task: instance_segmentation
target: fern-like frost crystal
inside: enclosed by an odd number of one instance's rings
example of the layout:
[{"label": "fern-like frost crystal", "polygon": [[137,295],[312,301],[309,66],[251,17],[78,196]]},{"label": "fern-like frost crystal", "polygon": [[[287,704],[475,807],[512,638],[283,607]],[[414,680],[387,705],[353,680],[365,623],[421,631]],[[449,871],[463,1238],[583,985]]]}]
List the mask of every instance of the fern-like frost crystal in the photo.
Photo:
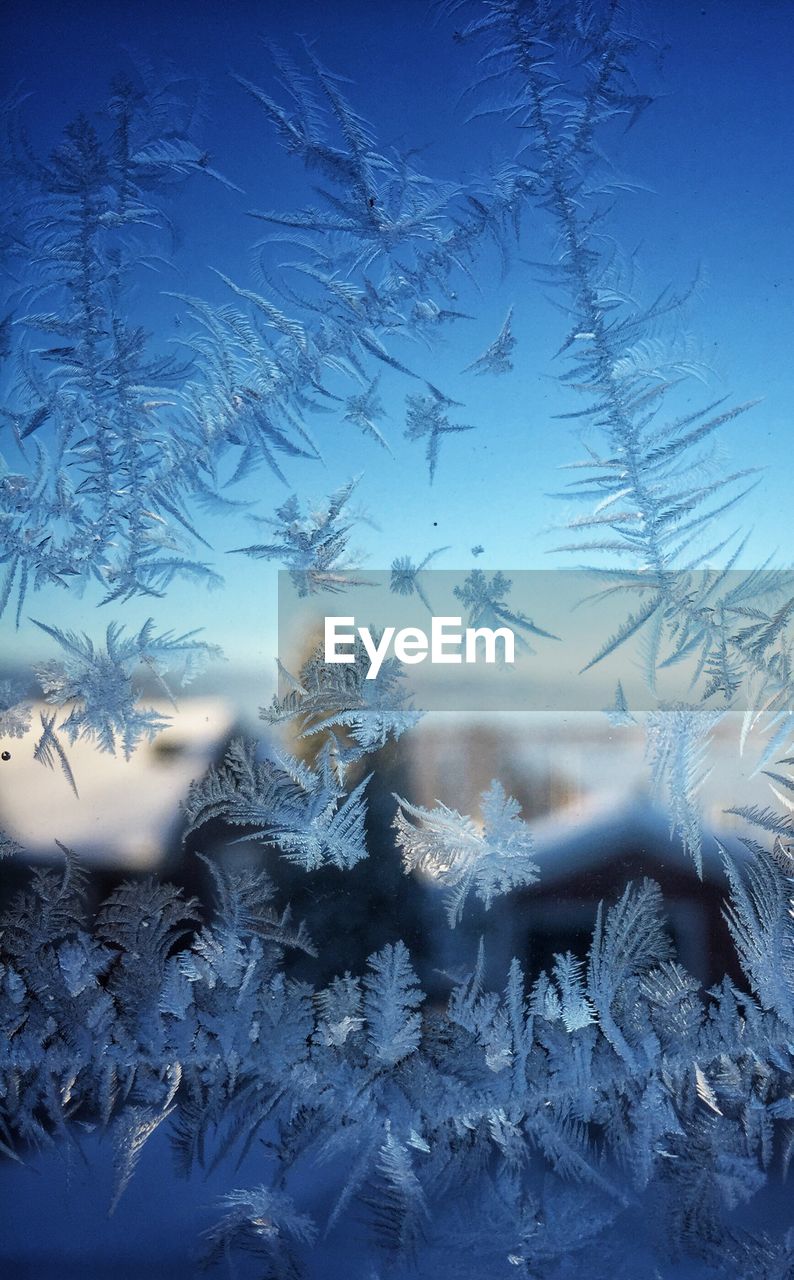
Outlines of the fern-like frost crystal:
[{"label": "fern-like frost crystal", "polygon": [[481,798],[481,825],[443,805],[427,810],[397,797],[399,806],[394,825],[406,872],[419,872],[445,888],[447,915],[451,926],[460,922],[467,896],[471,892],[488,908],[495,898],[516,888],[532,884],[539,878],[539,868],[534,859],[534,845],[528,826],[520,819],[520,805],[505,793],[500,783],[495,780]]}]

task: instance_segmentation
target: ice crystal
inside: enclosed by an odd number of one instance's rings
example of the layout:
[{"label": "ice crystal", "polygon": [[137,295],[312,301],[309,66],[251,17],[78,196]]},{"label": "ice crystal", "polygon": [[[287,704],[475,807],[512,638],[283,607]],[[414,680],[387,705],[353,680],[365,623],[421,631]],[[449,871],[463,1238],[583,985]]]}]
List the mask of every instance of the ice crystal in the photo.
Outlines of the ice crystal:
[{"label": "ice crystal", "polygon": [[0,684],[0,737],[22,738],[28,730],[31,722],[31,706],[24,696],[25,690],[20,681],[2,680]]},{"label": "ice crystal", "polygon": [[419,575],[436,557],[450,548],[442,547],[429,552],[419,564],[415,565],[409,556],[397,557],[392,563],[391,568],[390,589],[393,593],[403,596],[410,596],[415,592],[432,615],[432,609],[424,591]]},{"label": "ice crystal", "polygon": [[347,559],[350,525],[345,509],[357,481],[353,480],[330,496],[325,507],[302,517],[297,496],[293,496],[276,511],[275,518],[265,521],[276,531],[276,540],[266,544],[256,544],[235,550],[256,559],[277,560],[287,569],[299,595],[304,596],[322,591],[339,592],[358,582]]},{"label": "ice crystal", "polygon": [[196,631],[177,636],[170,632],[157,636],[150,618],[136,635],[126,635],[120,624],[110,623],[107,628],[104,647],[96,647],[89,636],[68,632],[41,622],[35,623],[63,649],[64,657],[38,665],[35,670],[46,701],[58,707],[70,706],[69,714],[57,727],[73,742],[82,739],[94,742],[101,750],[114,753],[119,747],[128,759],[140,740],[152,738],[169,723],[169,718],[140,704],[140,693],[132,677],[143,668],[170,701],[173,697],[165,678],[168,672],[179,668],[178,682],[183,686],[189,683],[207,661],[223,656],[217,646],[195,639]]},{"label": "ice crystal", "polygon": [[221,765],[212,768],[204,779],[193,784],[185,806],[188,822],[186,835],[216,817],[234,825],[254,828],[249,837],[277,847],[287,859],[309,870],[328,863],[345,870],[367,856],[364,826],[366,808],[364,797],[368,777],[346,795],[335,779],[325,753],[314,770],[285,753],[257,760],[255,745],[238,740],[232,743]]},{"label": "ice crystal", "polygon": [[361,757],[382,747],[390,739],[395,740],[417,723],[421,715],[403,686],[405,673],[400,662],[394,657],[385,658],[375,679],[366,679],[370,660],[360,639],[356,636],[351,663],[335,664],[326,662],[322,645],[316,649],[302,666],[297,680],[281,666],[280,672],[288,687],[283,697],[275,697],[270,706],[261,710],[261,717],[272,723],[294,723],[302,738],[326,743],[332,750],[337,770],[342,776],[349,765]]},{"label": "ice crystal", "polygon": [[447,916],[452,927],[460,921],[467,895],[472,890],[488,909],[494,899],[518,886],[531,884],[538,879],[539,869],[534,859],[534,844],[529,830],[520,817],[520,805],[506,794],[497,780],[481,797],[482,830],[472,820],[443,805],[430,810],[415,806],[398,797],[399,808],[394,824],[406,871],[418,871],[445,888]]},{"label": "ice crystal", "polygon": [[488,348],[463,371],[466,372],[500,374],[509,373],[514,367],[511,359],[511,355],[516,345],[516,340],[512,332],[512,317],[513,309],[511,306],[498,336]]},{"label": "ice crystal", "polygon": [[474,429],[473,425],[464,425],[452,423],[446,412],[446,402],[436,394],[429,395],[413,394],[406,397],[406,420],[405,437],[412,441],[427,438],[426,453],[430,482],[433,482],[438,462],[441,440],[444,435],[466,432]]},{"label": "ice crystal", "polygon": [[528,651],[533,652],[525,636],[532,635],[548,639],[559,639],[551,633],[541,628],[525,615],[511,609],[506,602],[512,588],[512,581],[501,571],[489,576],[484,570],[475,569],[469,573],[462,585],[454,587],[454,593],[466,609],[468,616],[467,626],[474,628],[484,627],[495,628],[506,626],[514,630],[518,644]]}]

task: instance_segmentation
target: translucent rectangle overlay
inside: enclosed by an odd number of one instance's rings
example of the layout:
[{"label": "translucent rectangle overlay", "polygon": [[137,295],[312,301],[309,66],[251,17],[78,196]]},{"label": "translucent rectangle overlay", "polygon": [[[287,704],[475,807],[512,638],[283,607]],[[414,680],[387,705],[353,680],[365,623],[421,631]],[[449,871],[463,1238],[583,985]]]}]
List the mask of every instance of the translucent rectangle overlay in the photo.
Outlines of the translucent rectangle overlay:
[{"label": "translucent rectangle overlay", "polygon": [[[387,570],[343,570],[312,577],[279,572],[278,622],[281,699],[337,688],[372,703],[396,695],[422,711],[489,712],[609,712],[617,719],[678,702],[741,706],[753,681],[771,661],[780,661],[794,629],[794,571],[675,571],[671,572],[548,570],[416,570],[402,562]],[[486,636],[479,636],[467,653],[466,630],[512,631],[515,660],[505,661],[507,640],[496,634],[495,661],[487,661]],[[338,640],[336,654],[355,655],[355,662],[325,662],[331,619],[347,619],[334,625],[338,638],[353,633],[357,644]],[[437,656],[460,655],[460,661],[432,661],[433,620],[444,619],[445,644]],[[420,634],[428,636],[426,658],[398,663],[401,632],[403,653],[421,654]],[[385,657],[376,677],[366,679],[378,662],[368,655],[380,644]]]}]

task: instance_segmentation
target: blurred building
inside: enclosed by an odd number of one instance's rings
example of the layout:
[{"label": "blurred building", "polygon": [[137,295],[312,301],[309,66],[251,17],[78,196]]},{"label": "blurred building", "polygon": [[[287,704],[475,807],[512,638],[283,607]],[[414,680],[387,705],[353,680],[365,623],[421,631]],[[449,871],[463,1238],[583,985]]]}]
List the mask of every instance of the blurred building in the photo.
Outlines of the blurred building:
[{"label": "blurred building", "polygon": [[[0,869],[0,890],[11,891],[24,875],[25,862],[57,864],[63,858],[55,840],[74,850],[103,893],[114,880],[133,874],[154,873],[175,879],[201,893],[205,874],[192,849],[268,867],[281,901],[291,900],[296,916],[305,919],[321,958],[312,962],[314,977],[328,978],[345,969],[359,971],[370,953],[399,936],[409,942],[427,989],[442,994],[447,977],[470,965],[480,936],[485,937],[489,979],[498,987],[514,954],[533,972],[549,964],[555,951],[586,953],[599,900],[615,901],[629,881],[649,876],[661,885],[680,960],[706,983],[736,966],[722,911],[727,886],[715,834],[741,858],[737,821],[723,811],[740,794],[744,803],[765,802],[765,785],[738,756],[737,726],[727,717],[712,737],[712,771],[700,794],[704,825],[703,879],[671,830],[663,798],[650,796],[642,728],[636,725],[614,728],[603,715],[506,715],[477,718],[438,712],[380,752],[367,792],[369,858],[347,873],[331,868],[307,875],[270,848],[230,837],[222,821],[207,824],[184,850],[181,807],[191,782],[221,757],[239,722],[233,698],[190,697],[173,706],[151,703],[173,722],[153,742],[140,745],[127,762],[82,741],[66,748],[80,795],[75,796],[62,772],[43,767],[32,754],[40,732],[39,706],[27,736],[3,743],[11,757],[0,764],[0,826],[26,850],[26,859],[8,859]],[[518,802],[534,836],[540,882],[496,901],[489,912],[470,901],[455,932],[446,927],[442,889],[430,879],[406,880],[393,839],[394,793],[428,809],[440,802],[478,820],[480,795],[495,777]]]},{"label": "blurred building", "polygon": [[[63,859],[55,840],[74,850],[85,868],[112,877],[145,872],[172,874],[179,862],[183,822],[180,807],[192,780],[202,776],[211,762],[219,758],[236,726],[233,704],[222,698],[189,697],[180,700],[178,707],[151,699],[149,704],[172,723],[151,742],[140,744],[129,760],[100,751],[93,743],[80,741],[70,746],[64,734],[64,745],[78,790],[76,796],[60,768],[46,768],[34,758],[34,749],[41,733],[40,711],[53,709],[34,705],[31,728],[23,738],[3,741],[10,758],[0,763],[0,827],[23,847],[28,860],[39,865]],[[6,880],[11,874],[12,863],[8,862],[0,873]]]},{"label": "blurred building", "polygon": [[[653,878],[663,890],[671,933],[681,962],[707,984],[729,971],[738,976],[734,949],[722,914],[728,885],[716,836],[739,861],[746,855],[738,835],[747,825],[726,811],[733,803],[768,803],[765,778],[753,775],[753,760],[739,755],[739,724],[729,716],[714,730],[710,750],[710,772],[698,794],[703,824],[703,875],[700,879],[693,861],[672,829],[664,797],[651,794],[643,728],[637,725],[614,728],[603,714],[502,716],[498,721],[464,717],[429,716],[414,732],[397,791],[419,805],[432,808],[438,801],[478,820],[480,795],[496,777],[519,802],[534,837],[541,873],[538,883],[497,900],[488,912],[468,904],[461,926],[446,939],[444,964],[453,972],[470,953],[473,934],[485,938],[489,980],[498,986],[514,954],[532,973],[549,964],[556,951],[586,954],[599,901],[615,902],[629,881]],[[442,891],[435,889],[440,915]]]}]

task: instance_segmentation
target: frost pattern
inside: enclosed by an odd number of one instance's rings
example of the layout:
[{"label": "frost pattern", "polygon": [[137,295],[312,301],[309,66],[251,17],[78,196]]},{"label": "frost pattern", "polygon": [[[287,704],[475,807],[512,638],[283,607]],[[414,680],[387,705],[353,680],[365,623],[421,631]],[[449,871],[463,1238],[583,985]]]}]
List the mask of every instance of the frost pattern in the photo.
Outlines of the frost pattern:
[{"label": "frost pattern", "polygon": [[702,879],[703,867],[702,858],[703,834],[697,794],[709,777],[710,769],[707,764],[707,750],[710,731],[721,717],[721,712],[682,705],[663,705],[647,718],[647,748],[654,786],[660,791],[666,789],[670,806],[671,834],[679,835],[685,850],[694,860],[698,874]]},{"label": "frost pattern", "polygon": [[[585,557],[600,588],[628,599],[622,626],[595,647],[591,667],[640,638],[650,690],[664,666],[694,660],[693,704],[660,705],[648,719],[650,772],[669,799],[672,827],[701,869],[706,833],[697,808],[710,726],[749,689],[740,747],[762,738],[758,763],[780,808],[737,804],[732,811],[773,838],[771,849],[744,836],[741,859],[723,850],[729,891],[725,912],[745,980],[702,989],[672,954],[660,889],[646,880],[599,907],[588,954],[558,953],[540,974],[513,958],[500,991],[486,989],[484,947],[444,1003],[425,999],[406,943],[393,939],[370,955],[363,975],[341,974],[317,990],[286,975],[284,952],[315,953],[306,929],[281,908],[266,873],[211,869],[217,901],[208,918],[176,888],[151,879],[119,886],[92,917],[78,860],[64,846],[65,871],[37,870],[0,924],[0,1146],[9,1156],[72,1138],[75,1119],[109,1131],[116,1151],[115,1207],[150,1137],[165,1125],[184,1173],[266,1138],[270,1184],[231,1191],[206,1245],[209,1261],[254,1249],[269,1274],[296,1280],[311,1263],[319,1231],[345,1238],[363,1228],[388,1274],[414,1266],[457,1279],[515,1274],[561,1280],[586,1268],[595,1276],[650,1275],[662,1259],[748,1280],[782,1280],[794,1265],[792,1234],[752,1234],[734,1214],[791,1163],[793,1108],[794,944],[791,858],[794,730],[790,628],[794,607],[761,573],[730,579],[744,542],[723,535],[721,519],[755,483],[750,469],[726,473],[710,449],[720,430],[753,406],[684,405],[678,383],[703,376],[695,346],[657,333],[686,304],[686,290],[638,303],[601,231],[610,203],[626,184],[610,170],[605,142],[616,119],[633,128],[652,101],[632,78],[643,51],[617,3],[447,2],[458,44],[479,43],[482,80],[466,96],[473,108],[522,131],[520,157],[463,186],[421,173],[414,152],[382,147],[336,76],[306,47],[300,64],[273,48],[277,93],[237,79],[283,147],[313,176],[314,205],[253,213],[266,228],[252,285],[219,274],[223,303],[177,293],[180,357],[160,354],[132,316],[137,265],[157,260],[168,233],[167,189],[189,179],[239,190],[200,146],[190,96],[178,80],[157,85],[148,72],[115,82],[99,125],[78,117],[46,160],[35,157],[8,103],[10,299],[0,326],[0,355],[13,371],[2,415],[15,461],[0,470],[0,610],[15,604],[18,623],[31,590],[98,586],[105,603],[162,595],[178,576],[216,584],[194,509],[238,510],[234,485],[258,471],[291,488],[291,468],[323,458],[306,416],[333,414],[345,438],[388,451],[379,377],[394,376],[407,386],[405,436],[423,444],[430,482],[438,475],[443,436],[470,432],[459,403],[404,362],[402,338],[432,346],[445,326],[468,318],[455,304],[455,273],[472,273],[486,245],[506,263],[525,215],[547,225],[555,248],[533,268],[566,315],[561,381],[584,399],[565,418],[591,429],[591,442],[565,495],[588,504],[561,550]],[[188,794],[187,832],[217,821],[308,871],[349,871],[367,857],[364,758],[413,726],[418,714],[401,692],[398,663],[365,684],[361,661],[333,671],[313,653],[264,718],[295,729],[312,760],[238,741]],[[103,646],[44,621],[38,624],[63,652],[36,672],[48,702],[34,755],[76,784],[60,735],[128,754],[165,722],[141,701],[136,671],[170,694],[169,669],[219,655],[205,641],[110,623]],[[515,801],[495,781],[481,798],[481,824],[441,804],[427,810],[401,798],[393,821],[405,870],[429,874],[446,889],[449,925],[460,922],[469,892],[484,904],[538,879],[532,839]],[[266,522],[273,537],[237,552],[285,565],[300,595],[343,590],[355,580],[350,482],[314,509],[295,491]],[[473,626],[507,624],[530,636],[555,638],[509,607],[509,579],[475,569],[457,592]],[[507,375],[516,350],[512,306],[495,341],[466,368],[474,374]],[[0,688],[1,732],[19,739],[31,724],[27,688]],[[436,553],[392,562],[393,590],[425,599],[420,574]],[[301,1204],[304,1156],[328,1170],[321,1216]],[[266,266],[276,236],[292,257],[272,279]],[[633,720],[620,682],[609,714],[617,726]],[[0,834],[0,857],[18,853],[14,840]]]},{"label": "frost pattern", "polygon": [[451,928],[460,921],[467,895],[472,891],[488,908],[496,897],[520,886],[534,883],[539,878],[539,869],[533,858],[534,844],[529,830],[520,817],[520,805],[507,795],[497,780],[481,796],[482,830],[472,820],[442,805],[430,810],[415,806],[398,797],[399,807],[394,824],[405,870],[421,872],[445,888],[446,911]]},{"label": "frost pattern", "polygon": [[304,664],[297,679],[281,666],[280,673],[288,691],[281,697],[276,696],[270,706],[261,710],[260,716],[272,724],[290,724],[297,729],[300,738],[329,748],[337,772],[342,777],[349,766],[403,734],[417,723],[421,715],[402,685],[405,673],[400,662],[394,657],[385,658],[375,679],[366,679],[370,661],[360,637],[356,636],[352,649],[353,662],[332,664],[325,661],[324,646],[318,646]]},{"label": "frost pattern", "polygon": [[507,599],[512,588],[512,581],[500,571],[489,577],[483,570],[475,569],[467,577],[461,586],[454,588],[454,593],[467,611],[467,626],[474,628],[486,627],[496,629],[505,625],[513,630],[518,644],[531,653],[531,646],[526,637],[532,635],[548,639],[559,638],[535,624],[531,619],[509,607]]},{"label": "frost pattern", "polygon": [[430,395],[414,394],[406,397],[406,418],[405,437],[412,441],[426,439],[426,458],[431,484],[434,478],[439,458],[442,436],[474,430],[474,426],[453,423],[445,410],[454,403],[432,389]]},{"label": "frost pattern", "polygon": [[19,681],[3,680],[0,684],[0,737],[22,738],[28,730],[31,722],[31,710],[30,703],[25,698],[25,688],[23,683]]},{"label": "frost pattern", "polygon": [[511,307],[497,337],[492,344],[463,371],[465,372],[500,374],[509,373],[514,368],[511,357],[517,342],[512,331],[512,316],[513,308]]},{"label": "frost pattern", "polygon": [[354,577],[345,561],[350,523],[343,523],[348,518],[345,509],[356,482],[352,481],[330,497],[325,508],[310,512],[305,518],[301,516],[298,500],[294,495],[277,510],[274,519],[266,521],[275,529],[276,541],[240,548],[236,551],[256,559],[278,560],[288,571],[300,597],[322,591],[339,592],[361,580]]},{"label": "frost pattern", "polygon": [[230,747],[221,765],[211,769],[203,780],[192,785],[185,807],[188,823],[186,835],[213,819],[220,818],[231,824],[254,828],[249,837],[278,847],[285,857],[310,871],[328,863],[345,870],[367,856],[364,828],[366,808],[363,796],[368,777],[345,796],[332,770],[326,750],[315,769],[284,753],[258,761],[255,745],[238,739]]},{"label": "frost pattern", "polygon": [[170,633],[156,636],[153,620],[149,619],[137,634],[127,636],[118,624],[108,624],[104,648],[97,648],[88,636],[64,631],[41,622],[35,623],[57,642],[65,656],[39,665],[35,672],[47,702],[58,707],[70,706],[69,714],[57,727],[73,743],[81,738],[93,742],[103,751],[114,753],[119,747],[128,759],[141,738],[151,739],[170,722],[168,718],[140,705],[139,694],[133,682],[133,673],[142,666],[168,700],[174,702],[164,674],[180,666],[178,681],[182,687],[190,683],[209,659],[222,656],[219,647],[195,639],[196,631],[177,636]]},{"label": "frost pattern", "polygon": [[[71,854],[63,875],[39,870],[3,921],[0,1016],[6,1047],[0,1065],[0,1139],[6,1149],[68,1136],[70,1115],[81,1112],[109,1129],[117,1150],[117,1202],[151,1133],[165,1123],[183,1169],[211,1163],[218,1153],[245,1150],[263,1124],[268,1127],[271,1183],[228,1193],[221,1219],[206,1241],[210,1255],[251,1247],[300,1275],[319,1230],[344,1234],[363,1212],[367,1236],[386,1262],[409,1264],[440,1244],[443,1275],[501,1275],[506,1255],[542,1257],[549,1276],[587,1244],[603,1259],[625,1250],[629,1222],[638,1260],[651,1255],[636,1210],[653,1217],[669,1248],[750,1280],[756,1238],[727,1225],[734,1206],[752,1197],[790,1153],[791,1088],[792,969],[791,882],[767,855],[760,855],[748,873],[732,867],[729,918],[753,995],[726,981],[706,993],[672,957],[658,888],[650,882],[628,886],[616,904],[601,906],[587,959],[564,953],[531,981],[514,959],[502,994],[484,989],[482,949],[473,972],[457,980],[444,1013],[426,1006],[404,943],[389,944],[371,956],[363,980],[346,974],[315,993],[280,971],[284,948],[311,949],[305,933],[274,911],[267,877],[214,871],[217,908],[206,922],[178,890],[151,880],[119,887],[90,922],[83,905],[84,880]],[[323,1160],[329,1194],[322,1222],[302,1204],[298,1152]],[[770,1237],[764,1247],[782,1268],[789,1246]],[[460,1222],[461,1197],[479,1206],[476,1221]]]}]

